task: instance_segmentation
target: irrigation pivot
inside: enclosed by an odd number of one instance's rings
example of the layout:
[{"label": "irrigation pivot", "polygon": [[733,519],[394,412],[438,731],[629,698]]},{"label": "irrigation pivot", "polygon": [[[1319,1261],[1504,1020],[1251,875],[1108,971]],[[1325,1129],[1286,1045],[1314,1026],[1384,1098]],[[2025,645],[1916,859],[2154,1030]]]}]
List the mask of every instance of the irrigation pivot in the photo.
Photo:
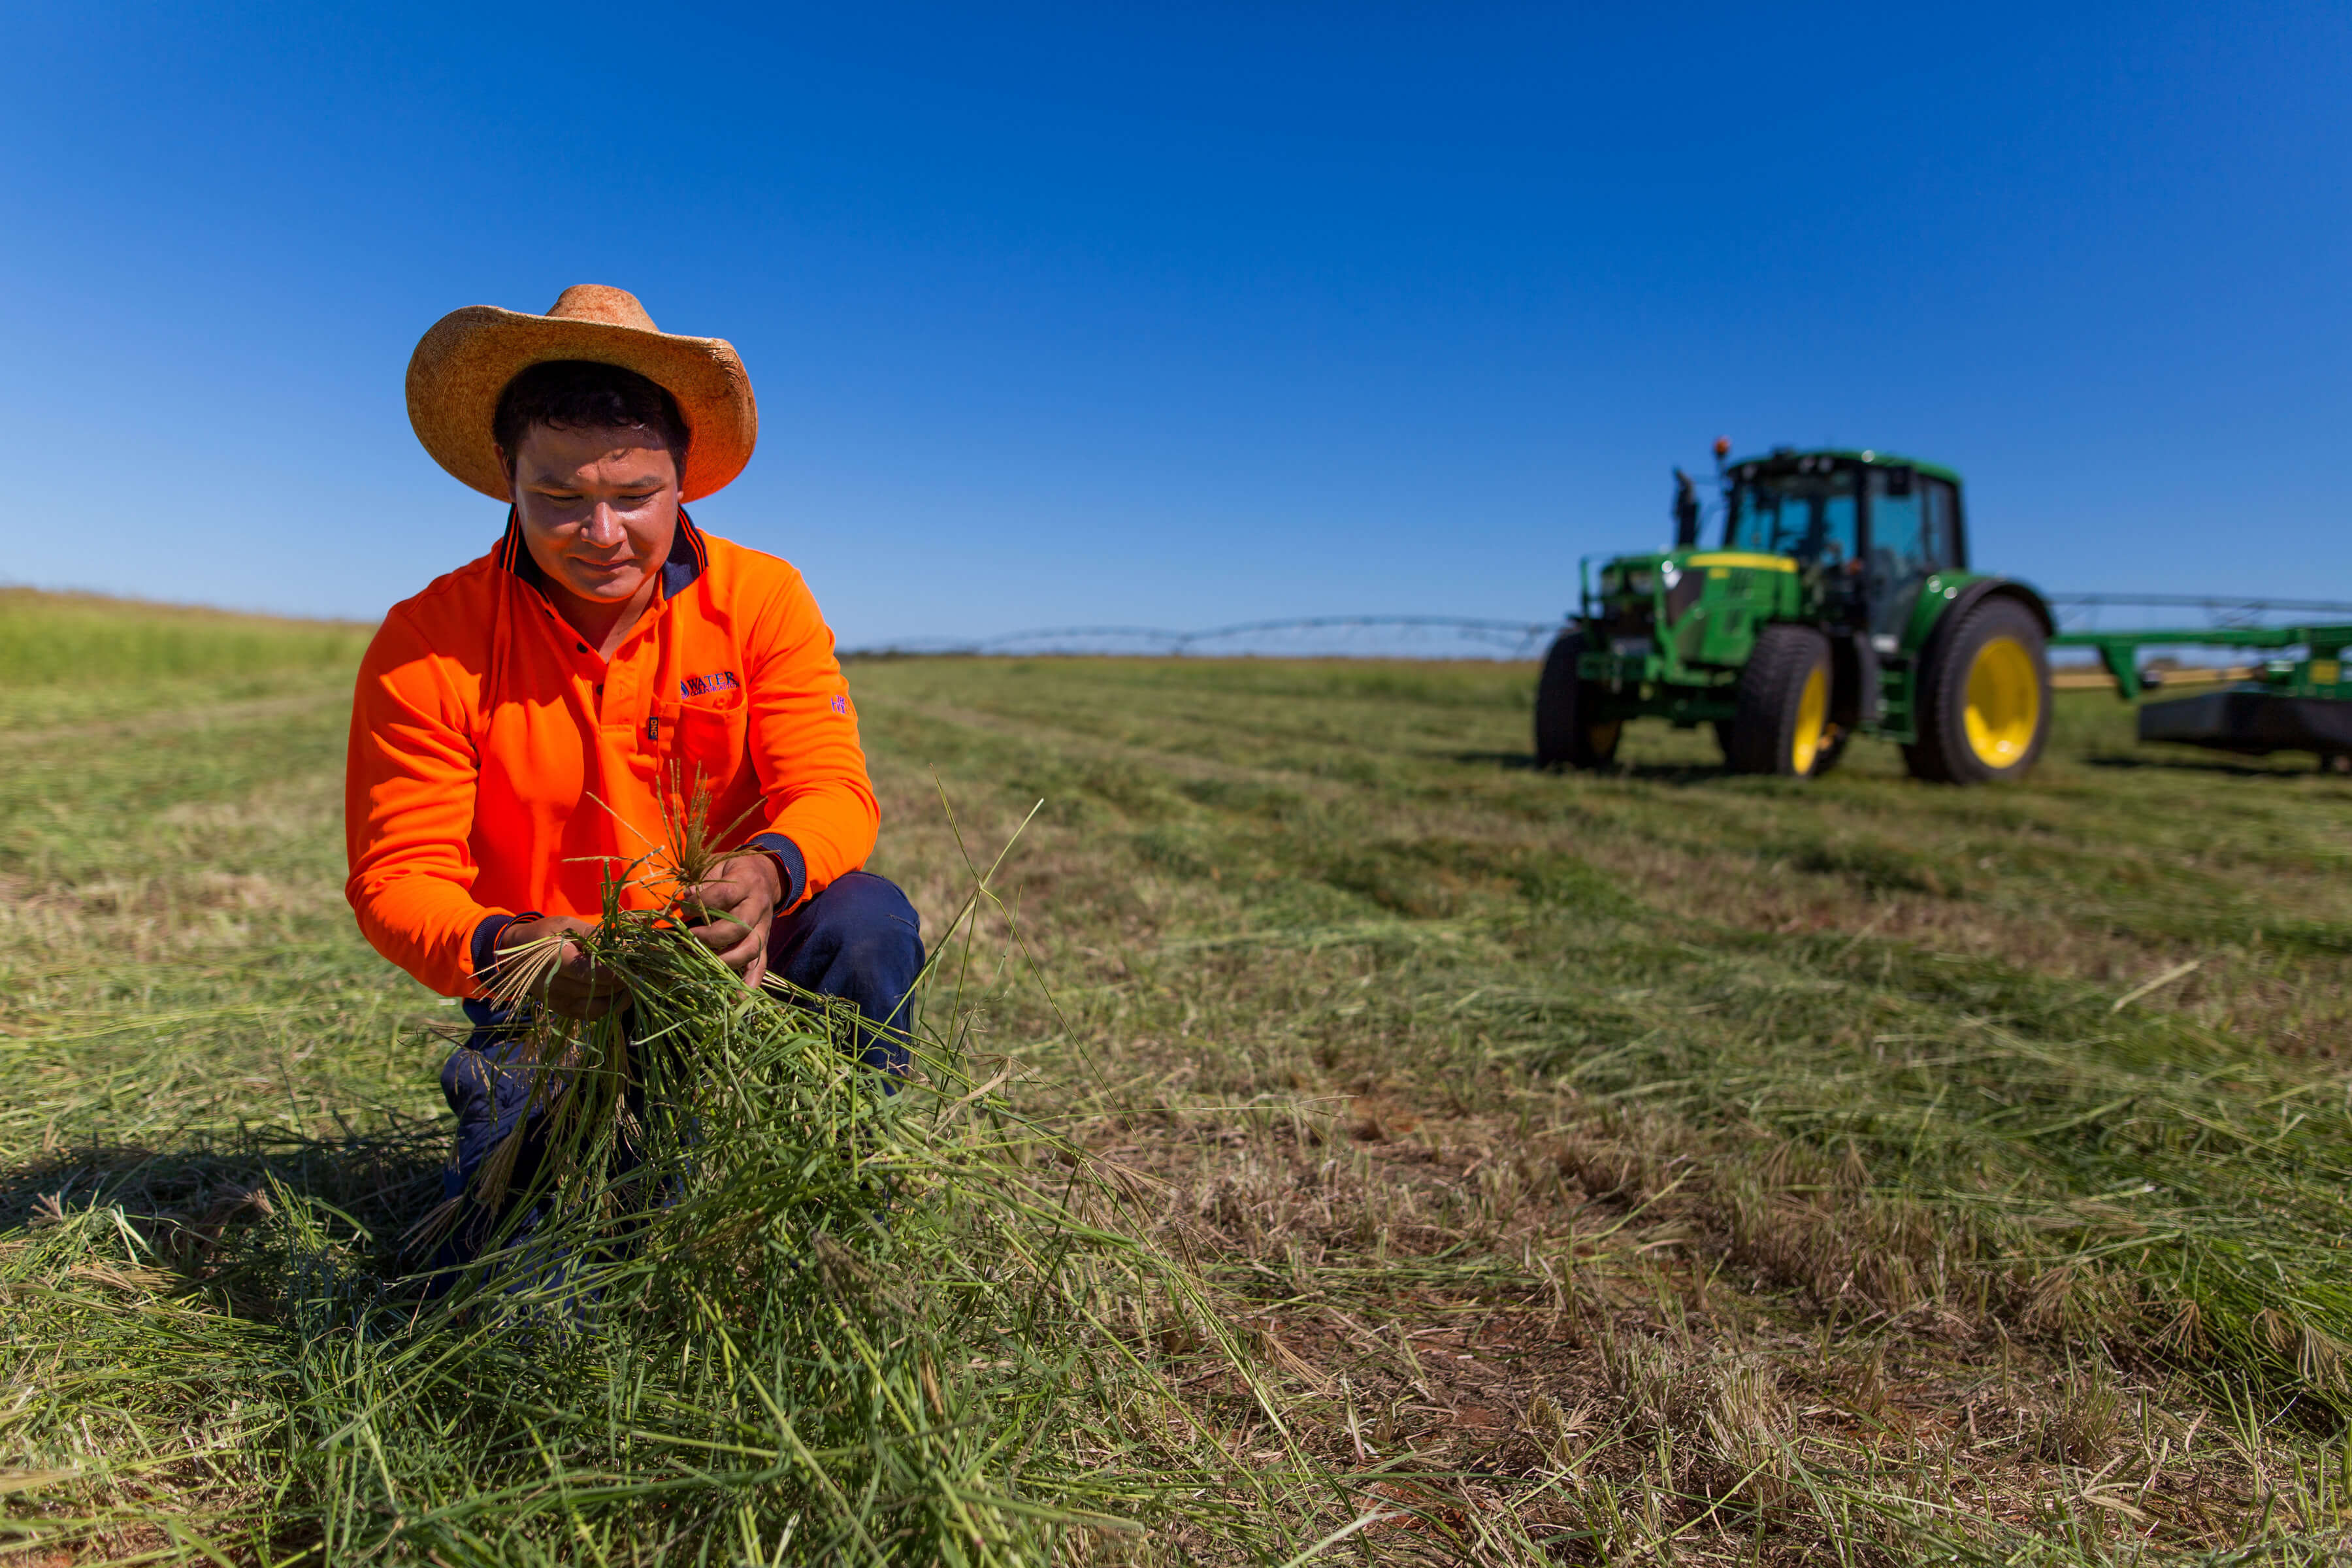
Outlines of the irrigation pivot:
[{"label": "irrigation pivot", "polygon": [[978,638],[916,639],[848,650],[861,657],[950,656],[1224,657],[1530,659],[1538,655],[1558,624],[1431,615],[1353,614],[1255,620],[1192,630],[1120,625],[1072,626],[1028,629]]}]

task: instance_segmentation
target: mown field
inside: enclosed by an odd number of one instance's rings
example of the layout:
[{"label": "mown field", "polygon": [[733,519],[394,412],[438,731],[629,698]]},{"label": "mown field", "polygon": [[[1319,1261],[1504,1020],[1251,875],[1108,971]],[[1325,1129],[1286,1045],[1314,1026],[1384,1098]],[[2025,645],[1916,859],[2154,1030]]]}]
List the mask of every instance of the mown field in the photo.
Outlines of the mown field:
[{"label": "mown field", "polygon": [[[1635,730],[1610,775],[1548,776],[1528,766],[1531,668],[1485,665],[910,658],[851,668],[886,821],[876,861],[943,931],[1001,848],[1013,846],[930,991],[925,1025],[969,1060],[1006,1068],[1003,1114],[1045,1131],[1120,1196],[1119,1226],[1206,1295],[1213,1322],[1137,1303],[1134,1335],[1158,1402],[1049,1428],[1075,1467],[1115,1478],[1097,1519],[967,1561],[1295,1561],[1330,1560],[1445,1563],[2326,1563],[2352,1552],[2352,784],[2307,770],[2136,748],[2123,704],[2067,693],[2050,757],[2025,785],[1977,792],[1919,787],[1874,743],[1815,784],[1725,777],[1700,735]],[[340,778],[349,676],[365,631],[17,597],[0,604],[0,1531],[28,1563],[199,1554],[280,1562],[347,1540],[386,1560],[492,1561],[490,1537],[419,1533],[440,1503],[366,1472],[308,1343],[321,1252],[289,1238],[291,1205],[337,1216],[343,1280],[398,1273],[399,1231],[438,1196],[444,1006],[373,958],[341,900]],[[551,1451],[541,1485],[513,1488],[547,1561],[801,1561],[761,1536],[659,1539],[593,1514],[593,1488]]]}]

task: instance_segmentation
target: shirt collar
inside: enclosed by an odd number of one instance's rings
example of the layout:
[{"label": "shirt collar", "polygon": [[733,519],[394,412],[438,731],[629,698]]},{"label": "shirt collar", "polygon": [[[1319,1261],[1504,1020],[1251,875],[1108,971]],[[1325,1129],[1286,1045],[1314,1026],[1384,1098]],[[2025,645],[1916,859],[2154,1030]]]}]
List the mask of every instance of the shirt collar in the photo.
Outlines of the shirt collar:
[{"label": "shirt collar", "polygon": [[[664,599],[676,598],[698,579],[708,565],[708,552],[703,537],[681,505],[677,531],[662,569],[662,591]],[[507,529],[496,552],[497,563],[545,595],[549,586],[545,574],[525,543],[515,508],[510,506]]]}]

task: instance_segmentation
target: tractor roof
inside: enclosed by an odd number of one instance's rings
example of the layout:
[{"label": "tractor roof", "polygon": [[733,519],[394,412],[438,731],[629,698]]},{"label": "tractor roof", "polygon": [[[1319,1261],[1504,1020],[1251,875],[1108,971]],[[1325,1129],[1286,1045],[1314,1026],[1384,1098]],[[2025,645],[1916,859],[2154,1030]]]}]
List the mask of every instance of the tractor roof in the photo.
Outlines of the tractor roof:
[{"label": "tractor roof", "polygon": [[1798,459],[1827,458],[1848,460],[1864,465],[1905,468],[1958,485],[1962,482],[1959,475],[1948,468],[1886,452],[1865,449],[1813,448],[1801,450],[1781,447],[1765,454],[1734,460],[1727,464],[1726,472],[1734,472],[1749,464],[1779,468]]}]

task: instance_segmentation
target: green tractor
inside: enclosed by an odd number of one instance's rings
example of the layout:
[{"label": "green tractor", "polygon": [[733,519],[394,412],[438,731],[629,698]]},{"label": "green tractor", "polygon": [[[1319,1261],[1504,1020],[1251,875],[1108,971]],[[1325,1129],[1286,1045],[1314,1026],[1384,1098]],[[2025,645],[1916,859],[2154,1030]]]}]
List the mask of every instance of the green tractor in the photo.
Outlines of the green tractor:
[{"label": "green tractor", "polygon": [[1872,451],[1783,449],[1725,465],[1727,442],[1716,443],[1727,510],[1720,549],[1700,549],[1697,487],[1677,468],[1674,550],[1609,560],[1545,659],[1535,710],[1538,764],[1592,769],[1612,763],[1627,721],[1655,716],[1683,728],[1712,723],[1732,771],[1810,777],[1827,772],[1856,733],[1896,741],[1915,777],[1964,784],[2017,777],[2032,767],[2046,742],[2052,706],[2047,649],[2054,621],[2042,596],[2022,582],[1969,572],[1959,476],[1938,466]]}]

